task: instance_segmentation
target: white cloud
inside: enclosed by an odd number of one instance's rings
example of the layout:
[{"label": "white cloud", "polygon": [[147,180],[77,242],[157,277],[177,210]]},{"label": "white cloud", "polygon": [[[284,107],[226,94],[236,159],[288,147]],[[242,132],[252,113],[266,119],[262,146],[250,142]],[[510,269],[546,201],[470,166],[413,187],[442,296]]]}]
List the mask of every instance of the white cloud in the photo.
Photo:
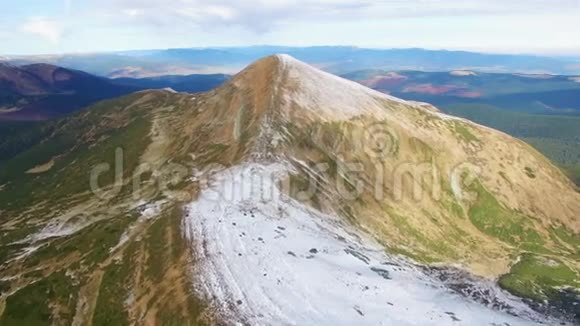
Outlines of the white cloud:
[{"label": "white cloud", "polygon": [[27,21],[21,26],[22,31],[39,36],[46,39],[54,44],[58,44],[64,32],[64,24],[58,21],[44,18],[32,18]]},{"label": "white cloud", "polygon": [[72,9],[73,1],[74,0],[64,0],[64,4],[65,12],[66,15],[70,15]]},{"label": "white cloud", "polygon": [[[580,0],[101,0],[95,1],[55,0],[56,5],[29,9],[0,22],[0,37],[13,43],[11,52],[97,51],[116,49],[263,44],[317,45],[324,44],[335,44],[380,47],[435,47],[506,49],[564,48],[578,49],[578,37],[574,34],[580,15]],[[41,43],[33,34],[50,41]]]},{"label": "white cloud", "polygon": [[142,23],[149,23],[155,26],[166,26],[175,27],[180,23],[200,25],[210,27],[219,27],[219,24],[240,25],[250,30],[265,31],[274,29],[278,24],[299,21],[354,21],[362,19],[392,19],[412,17],[439,16],[496,15],[527,14],[542,14],[550,12],[567,12],[580,9],[578,0],[415,0],[277,0],[172,0],[102,0],[95,5],[123,20],[122,13],[134,19],[137,15],[125,14],[139,12],[138,17]]}]

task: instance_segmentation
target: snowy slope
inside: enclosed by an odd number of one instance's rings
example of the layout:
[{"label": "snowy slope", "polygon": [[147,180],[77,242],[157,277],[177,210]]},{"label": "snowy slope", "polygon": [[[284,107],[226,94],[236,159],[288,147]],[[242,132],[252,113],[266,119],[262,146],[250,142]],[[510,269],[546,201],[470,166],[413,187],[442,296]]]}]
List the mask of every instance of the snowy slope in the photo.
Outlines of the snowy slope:
[{"label": "snowy slope", "polygon": [[501,302],[512,307],[509,312],[494,310],[455,293],[413,265],[399,258],[388,256],[375,242],[346,225],[337,218],[321,214],[281,194],[276,185],[279,178],[285,174],[286,168],[283,164],[260,165],[247,163],[218,173],[196,201],[187,206],[188,213],[184,222],[185,233],[194,247],[199,265],[195,278],[197,289],[213,303],[227,321],[257,325],[508,325],[531,325],[540,318],[519,301],[496,289],[491,292]]},{"label": "snowy slope", "polygon": [[[286,101],[293,104],[297,107],[315,112],[321,117],[335,119],[347,119],[364,113],[374,115],[380,114],[384,109],[384,105],[379,101],[384,100],[405,104],[406,101],[382,93],[317,69],[287,55],[280,54],[275,56],[280,62],[281,76],[287,76],[284,87]],[[288,83],[293,87],[288,87]]]},{"label": "snowy slope", "polygon": [[441,112],[430,104],[412,101],[408,101],[373,90],[360,84],[337,76],[318,69],[285,54],[279,54],[274,57],[279,61],[278,76],[286,76],[281,85],[277,85],[283,90],[283,96],[288,109],[297,108],[308,111],[321,120],[340,120],[349,119],[363,114],[383,118],[392,117],[385,108],[384,101],[394,104],[401,104],[421,109],[442,119],[459,119]]}]

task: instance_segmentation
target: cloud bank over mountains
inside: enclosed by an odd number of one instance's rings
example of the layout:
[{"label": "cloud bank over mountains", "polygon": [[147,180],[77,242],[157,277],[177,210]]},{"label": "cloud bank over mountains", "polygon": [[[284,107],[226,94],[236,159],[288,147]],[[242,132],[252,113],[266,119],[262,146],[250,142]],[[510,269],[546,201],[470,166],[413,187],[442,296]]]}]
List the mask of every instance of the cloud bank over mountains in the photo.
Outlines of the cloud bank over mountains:
[{"label": "cloud bank over mountains", "polygon": [[[493,0],[358,0],[248,0],[244,1],[224,0],[65,0],[58,2],[46,2],[40,5],[34,0],[9,0],[0,4],[0,28],[15,33],[0,33],[0,40],[9,45],[4,53],[30,52],[34,53],[72,51],[99,51],[144,48],[266,44],[310,45],[317,44],[331,44],[385,47],[405,47],[409,46],[451,48],[475,46],[497,49],[552,49],[567,48],[580,52],[580,42],[575,36],[574,27],[580,19],[580,0],[517,0],[513,1]],[[544,44],[536,43],[545,36]]]}]

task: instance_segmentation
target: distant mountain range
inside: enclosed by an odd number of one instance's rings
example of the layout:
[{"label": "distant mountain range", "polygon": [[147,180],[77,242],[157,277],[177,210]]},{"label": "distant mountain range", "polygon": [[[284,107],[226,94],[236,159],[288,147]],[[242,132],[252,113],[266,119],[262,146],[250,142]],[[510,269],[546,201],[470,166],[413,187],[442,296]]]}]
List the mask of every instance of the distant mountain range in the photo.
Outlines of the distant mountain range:
[{"label": "distant mountain range", "polygon": [[130,78],[110,79],[93,75],[80,71],[47,64],[36,64],[17,66],[2,64],[0,68],[0,121],[26,121],[45,120],[65,115],[99,101],[125,95],[139,90],[150,89],[171,88],[177,91],[192,92],[207,91],[223,83],[229,77],[225,75],[208,75],[168,76],[136,79]]},{"label": "distant mountain range", "polygon": [[32,64],[18,67],[4,64],[0,66],[0,120],[45,120],[72,112],[100,100],[121,96],[139,90],[130,86],[117,85],[108,79],[91,75],[81,71],[69,69],[47,64]]},{"label": "distant mountain range", "polygon": [[261,57],[277,53],[286,53],[332,73],[341,74],[364,69],[411,70],[432,71],[447,71],[461,69],[467,69],[490,72],[518,72],[527,73],[580,74],[580,59],[524,55],[488,54],[470,52],[416,49],[373,49],[339,46],[295,47],[269,46],[253,46],[251,47],[219,48],[198,48],[130,51],[110,53],[9,57],[9,61],[16,64],[23,64],[35,62],[44,62],[85,71],[101,76],[124,77],[147,77],[163,75],[180,75],[237,72],[251,62]]},{"label": "distant mountain range", "polygon": [[372,88],[399,97],[411,100],[422,101],[437,105],[468,104],[477,103],[498,106],[505,110],[539,114],[555,114],[580,115],[580,78],[574,77],[543,74],[514,74],[484,73],[467,70],[459,70],[448,72],[395,71],[379,70],[363,70],[342,75],[342,77],[355,81]]},{"label": "distant mountain range", "polygon": [[187,76],[174,75],[143,78],[122,78],[114,79],[113,82],[118,85],[123,85],[145,89],[157,89],[170,88],[178,92],[189,92],[193,93],[197,92],[206,91],[217,87],[229,79],[230,75],[220,74],[215,74],[203,75],[198,74],[194,75],[185,75]]}]

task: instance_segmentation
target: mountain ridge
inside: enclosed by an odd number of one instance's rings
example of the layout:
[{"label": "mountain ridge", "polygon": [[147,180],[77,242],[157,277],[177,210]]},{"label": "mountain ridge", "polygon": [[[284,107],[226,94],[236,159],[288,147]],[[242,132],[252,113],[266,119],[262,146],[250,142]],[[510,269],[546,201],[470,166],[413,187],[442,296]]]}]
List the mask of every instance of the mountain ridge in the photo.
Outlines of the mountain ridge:
[{"label": "mountain ridge", "polygon": [[[4,164],[0,174],[0,232],[1,279],[0,321],[29,319],[102,323],[118,320],[160,322],[169,316],[181,323],[299,323],[306,320],[333,321],[336,314],[371,324],[378,320],[453,324],[453,317],[472,322],[474,308],[482,321],[519,323],[554,322],[548,315],[575,322],[574,297],[578,291],[577,239],[580,196],[567,178],[546,159],[529,146],[502,133],[440,113],[430,105],[401,101],[327,74],[289,58],[271,57],[260,60],[214,91],[192,94],[159,90],[143,91],[97,104],[59,121],[56,129],[45,141]],[[494,283],[497,279],[501,287],[533,304],[534,312],[521,300],[500,290]],[[313,278],[300,276],[315,270]],[[325,307],[326,298],[337,305]],[[468,270],[477,281],[464,276]]]},{"label": "mountain ridge", "polygon": [[0,95],[0,121],[8,121],[21,120],[25,121],[38,120],[45,120],[64,115],[101,100],[128,94],[139,89],[133,87],[116,85],[104,78],[91,75],[81,71],[64,68],[48,64],[39,63],[17,67],[13,66],[0,66],[0,87],[2,91]]},{"label": "mountain ridge", "polygon": [[[563,185],[572,185],[551,163],[528,145],[502,132],[475,123],[438,112],[427,104],[405,101],[367,88],[355,83],[316,69],[286,55],[274,55],[257,61],[214,92],[219,93],[234,88],[251,95],[250,104],[257,113],[265,112],[270,108],[275,108],[281,119],[293,122],[304,122],[310,120],[325,123],[338,120],[344,121],[366,115],[379,119],[389,119],[400,124],[405,131],[428,131],[428,125],[417,129],[416,121],[405,118],[405,109],[412,108],[411,113],[430,116],[446,123],[460,123],[476,129],[479,133],[489,134],[502,139],[504,143],[513,143],[525,151],[529,151],[533,157],[541,158],[541,164],[549,165],[550,174]],[[482,142],[468,140],[467,146]],[[580,226],[577,222],[573,227],[576,231],[580,230]],[[364,96],[352,96],[357,92],[364,94]],[[237,108],[231,113],[236,116]],[[233,102],[238,102],[242,99],[236,98]],[[467,135],[455,134],[454,137]]]},{"label": "mountain ridge", "polygon": [[[272,73],[282,66],[277,56],[260,60],[258,65],[252,65],[223,86],[210,93],[216,95],[236,94],[212,99],[220,104],[217,108],[224,120],[224,129],[216,138],[216,143],[237,148],[240,137],[246,142],[243,151],[236,150],[238,159],[244,157],[261,132],[263,117],[268,108],[275,108],[275,114],[268,117],[268,141],[259,141],[261,152],[265,146],[274,153],[306,162],[323,158],[337,161],[341,159],[364,163],[369,180],[377,177],[370,167],[368,153],[358,148],[361,142],[372,142],[363,131],[378,124],[378,133],[385,133],[388,138],[394,135],[392,147],[394,157],[387,157],[385,182],[390,188],[396,183],[400,167],[417,167],[434,166],[445,184],[451,184],[450,176],[456,167],[465,164],[481,170],[480,183],[472,186],[491,202],[482,203],[484,209],[488,204],[513,227],[523,221],[528,225],[525,232],[538,228],[549,230],[562,224],[573,232],[578,232],[577,203],[578,194],[569,179],[550,162],[530,146],[505,134],[465,120],[448,116],[414,103],[391,99],[383,94],[377,94],[378,102],[370,96],[370,108],[363,101],[360,110],[331,110],[332,106],[318,100],[331,98],[337,92],[348,93],[349,86],[344,88],[328,87],[336,79],[320,72],[321,79],[307,89],[313,89],[310,97],[302,100],[300,84],[312,79],[302,79],[295,85],[291,73],[281,78],[283,89],[277,89],[273,78],[285,75]],[[506,250],[502,241],[509,241],[508,248],[520,242],[517,228],[511,229],[500,243],[493,240],[498,234],[488,238],[490,232],[498,232],[492,223],[505,223],[500,220],[490,223],[485,214],[477,221],[479,230],[475,231],[473,224],[464,224],[477,239],[501,251]],[[372,198],[367,198],[370,204],[359,209],[368,210],[370,216],[380,214],[404,216],[407,209],[417,216],[426,215],[410,202],[396,203],[402,211],[397,213],[390,208],[379,208]],[[506,255],[504,263],[492,263],[482,258],[468,258],[483,275],[499,276],[510,268]],[[442,213],[450,211],[448,206],[457,204],[456,197],[451,188],[446,203],[426,199],[421,204]],[[534,230],[524,242],[524,246],[538,247],[534,239],[539,236]],[[465,216],[473,203],[461,202],[460,216]],[[239,125],[245,126],[245,136],[237,137],[228,130],[237,130]],[[436,237],[445,242],[446,227],[434,225],[430,226],[444,232]],[[430,252],[427,241],[419,237],[417,245]],[[415,227],[422,228],[421,219],[414,219]],[[327,206],[343,207],[338,201]],[[529,217],[538,216],[539,224]],[[290,68],[300,71],[302,65]],[[316,87],[327,93],[322,95]],[[309,67],[309,72],[318,70]],[[302,148],[307,145],[315,149]],[[335,136],[336,141],[328,141]]]},{"label": "mountain ridge", "polygon": [[[296,172],[289,179],[298,185],[315,181],[315,190],[304,202],[327,214],[340,216],[377,238],[388,249],[428,263],[457,264],[477,275],[505,280],[501,283],[513,292],[520,291],[519,286],[502,275],[510,275],[511,266],[518,266],[511,257],[531,252],[542,257],[547,254],[557,267],[578,271],[578,266],[573,260],[575,241],[564,244],[554,232],[562,232],[572,235],[578,233],[579,195],[570,181],[548,160],[528,145],[501,132],[461,119],[441,114],[427,105],[408,102],[365,89],[352,96],[353,89],[361,90],[360,86],[322,72],[285,56],[270,56],[251,65],[223,86],[212,92],[210,97],[223,118],[223,130],[213,145],[223,146],[226,150],[217,157],[232,157],[233,152],[239,153],[234,162],[242,162],[254,153],[268,153],[269,160],[289,160]],[[386,196],[377,200],[370,191],[364,191],[354,200],[346,198],[335,187],[336,183],[357,184],[348,174],[353,171],[341,169],[351,163],[361,163],[365,190],[376,187],[370,180],[383,177]],[[373,135],[365,135],[365,130],[377,128],[380,137],[387,137],[386,157],[377,162],[372,149]],[[463,166],[478,170],[476,180],[470,184],[459,186],[457,168]],[[441,198],[412,198],[417,185],[424,190],[436,185],[441,186]],[[315,169],[319,163],[329,164],[331,168],[329,175]],[[438,178],[425,181],[422,169],[435,173]],[[475,198],[463,198],[458,187],[475,194]],[[550,297],[557,297],[545,284],[540,286]],[[382,175],[373,169],[377,163],[383,164]],[[397,179],[408,171],[412,181]],[[241,139],[246,143],[242,152],[236,146]],[[541,265],[542,259],[532,258],[533,262]],[[240,130],[229,135],[227,130]]]},{"label": "mountain ridge", "polygon": [[134,76],[135,72],[141,76],[167,74],[171,72],[196,73],[208,68],[215,72],[229,73],[233,70],[238,71],[245,66],[260,58],[280,52],[287,53],[310,64],[321,66],[334,73],[346,73],[357,70],[375,68],[438,71],[463,70],[493,71],[497,72],[506,71],[528,73],[541,73],[578,74],[577,59],[573,58],[566,59],[528,55],[491,54],[461,51],[443,51],[419,49],[377,49],[335,46],[303,47],[263,46],[253,47],[195,48],[134,51],[127,51],[115,53],[42,56],[12,56],[9,61],[18,64],[41,61],[78,69],[99,75],[106,76],[127,70],[125,76]]}]

